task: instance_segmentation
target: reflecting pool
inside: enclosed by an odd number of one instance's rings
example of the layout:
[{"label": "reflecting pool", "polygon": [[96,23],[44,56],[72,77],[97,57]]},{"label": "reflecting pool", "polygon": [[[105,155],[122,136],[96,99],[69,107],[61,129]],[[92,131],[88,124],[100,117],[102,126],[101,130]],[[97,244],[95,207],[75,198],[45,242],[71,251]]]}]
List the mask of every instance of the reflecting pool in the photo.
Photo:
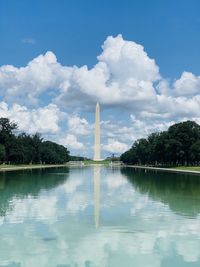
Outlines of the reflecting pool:
[{"label": "reflecting pool", "polygon": [[0,173],[0,267],[161,267],[195,267],[200,266],[200,176],[140,170],[135,170],[131,168],[110,168],[95,166],[96,167],[46,169],[5,173]]}]

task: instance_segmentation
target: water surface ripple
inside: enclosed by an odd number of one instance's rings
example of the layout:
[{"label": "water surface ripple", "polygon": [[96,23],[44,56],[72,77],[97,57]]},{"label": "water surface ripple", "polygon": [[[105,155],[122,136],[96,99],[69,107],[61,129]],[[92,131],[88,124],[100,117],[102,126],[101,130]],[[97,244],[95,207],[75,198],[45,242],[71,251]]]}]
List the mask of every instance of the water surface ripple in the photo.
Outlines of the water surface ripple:
[{"label": "water surface ripple", "polygon": [[139,170],[128,168],[107,168],[96,166],[95,167],[46,169],[29,171],[24,171],[0,174],[0,267],[133,267],[200,267],[200,176]]}]

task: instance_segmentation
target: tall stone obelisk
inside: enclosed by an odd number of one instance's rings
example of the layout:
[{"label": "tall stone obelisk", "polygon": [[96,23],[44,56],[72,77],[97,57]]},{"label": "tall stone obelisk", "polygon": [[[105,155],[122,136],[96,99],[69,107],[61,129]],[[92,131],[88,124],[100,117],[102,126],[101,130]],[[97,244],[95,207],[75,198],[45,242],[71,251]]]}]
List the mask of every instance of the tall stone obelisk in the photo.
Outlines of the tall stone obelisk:
[{"label": "tall stone obelisk", "polygon": [[100,107],[98,101],[96,105],[95,122],[95,135],[94,152],[94,159],[95,161],[99,161],[101,160],[100,155]]}]

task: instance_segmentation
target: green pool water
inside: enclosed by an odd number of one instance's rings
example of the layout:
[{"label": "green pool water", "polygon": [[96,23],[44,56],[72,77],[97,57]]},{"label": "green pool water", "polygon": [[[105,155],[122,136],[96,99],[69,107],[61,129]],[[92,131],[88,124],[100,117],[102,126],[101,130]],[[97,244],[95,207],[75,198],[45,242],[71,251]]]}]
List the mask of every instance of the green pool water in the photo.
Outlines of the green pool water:
[{"label": "green pool water", "polygon": [[161,267],[194,267],[200,266],[200,176],[139,170],[128,168],[110,168],[95,166],[96,167],[46,169],[30,171],[25,171],[0,174],[0,267]]}]

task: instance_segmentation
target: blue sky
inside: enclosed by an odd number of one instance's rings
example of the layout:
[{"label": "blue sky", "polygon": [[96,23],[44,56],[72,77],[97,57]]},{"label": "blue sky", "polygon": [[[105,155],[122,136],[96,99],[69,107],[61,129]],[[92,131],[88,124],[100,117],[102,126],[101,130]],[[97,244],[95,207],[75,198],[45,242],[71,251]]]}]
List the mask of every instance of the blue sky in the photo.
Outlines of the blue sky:
[{"label": "blue sky", "polygon": [[[199,98],[200,80],[199,76],[200,60],[200,19],[199,15],[200,5],[199,0],[153,1],[143,0],[109,1],[79,0],[68,1],[60,0],[24,1],[7,0],[0,2],[0,78],[1,114],[17,120],[21,129],[31,132],[40,131],[44,136],[69,146],[70,142],[76,144],[70,147],[73,153],[92,156],[92,135],[93,111],[96,100],[100,101],[102,109],[102,147],[104,156],[114,153],[120,154],[124,149],[131,145],[136,138],[146,136],[149,132],[163,130],[172,123],[185,119],[193,119],[199,122]],[[126,46],[119,61],[118,53],[115,59],[111,58],[112,51],[117,51],[121,42],[121,48]],[[26,69],[27,64],[41,55],[38,61]],[[106,46],[102,51],[102,45],[110,35],[114,38],[107,41]],[[49,117],[49,121],[43,123],[44,113]],[[15,69],[5,68],[5,65],[10,65]],[[41,77],[46,77],[47,82],[41,81]],[[26,116],[25,124],[20,116]],[[82,69],[83,64],[87,66],[87,70]],[[104,53],[100,60],[96,58]],[[105,91],[100,89],[105,84]],[[139,50],[142,45],[144,53]],[[34,127],[26,127],[31,123]],[[132,48],[128,49],[130,42]],[[51,52],[45,57],[47,51]],[[71,69],[66,71],[66,66]],[[26,66],[25,70],[19,69]],[[99,64],[95,70],[95,64]],[[122,135],[126,136],[123,141]],[[52,71],[52,61],[54,66]]]},{"label": "blue sky", "polygon": [[[188,69],[197,74],[200,66],[199,59],[199,55],[200,37],[199,33],[200,27],[200,19],[199,14],[200,4],[198,0],[174,0],[165,1],[155,0],[151,1],[145,0],[108,1],[104,0],[99,1],[89,0],[83,1],[71,0],[61,0],[57,1],[53,0],[22,0],[18,1],[12,0],[8,0],[0,2],[0,32],[2,37],[0,45],[1,51],[0,64],[13,64],[17,66],[25,65],[28,61],[36,56],[49,50],[53,51],[57,56],[58,60],[63,64],[80,66],[86,64],[90,66],[96,63],[96,57],[101,51],[100,47],[107,36],[121,33],[125,39],[132,40],[138,43],[143,44],[149,55],[154,58],[160,67],[162,74],[168,77],[176,77],[181,74],[183,69]],[[35,45],[27,45],[20,41],[25,38],[31,38],[35,40]]]}]

